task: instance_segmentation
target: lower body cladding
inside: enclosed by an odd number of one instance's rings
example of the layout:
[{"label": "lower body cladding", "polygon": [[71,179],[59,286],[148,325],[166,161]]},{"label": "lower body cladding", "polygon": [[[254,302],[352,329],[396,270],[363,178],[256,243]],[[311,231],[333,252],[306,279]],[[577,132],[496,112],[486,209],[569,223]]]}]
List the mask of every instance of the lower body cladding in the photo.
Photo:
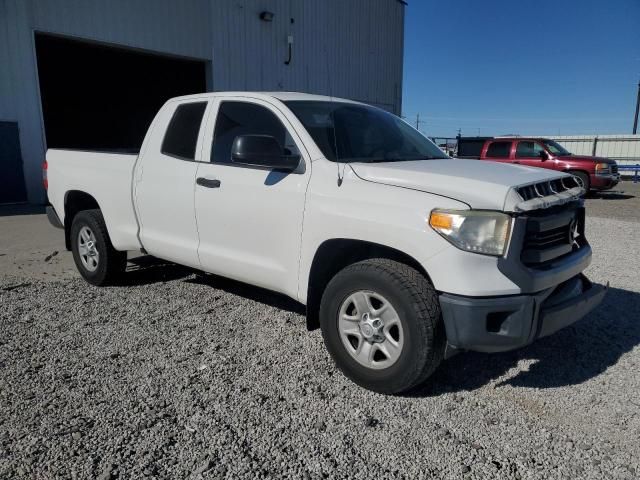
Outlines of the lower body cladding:
[{"label": "lower body cladding", "polygon": [[440,295],[440,303],[446,331],[448,345],[447,357],[459,350],[469,350],[483,352],[494,352],[507,351],[525,346],[540,338],[550,335],[584,317],[602,302],[609,287],[592,283],[581,273],[559,285],[534,294],[483,298],[458,296],[444,293]]}]

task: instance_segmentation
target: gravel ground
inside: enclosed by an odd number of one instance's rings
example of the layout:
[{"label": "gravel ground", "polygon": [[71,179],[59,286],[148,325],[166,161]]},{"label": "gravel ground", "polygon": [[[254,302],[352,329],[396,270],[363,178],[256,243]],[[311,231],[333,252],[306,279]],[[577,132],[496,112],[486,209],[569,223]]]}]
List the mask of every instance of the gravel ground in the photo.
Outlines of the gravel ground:
[{"label": "gravel ground", "polygon": [[185,269],[141,259],[137,270],[128,274],[128,286],[95,289],[77,278],[43,279],[0,274],[0,478],[382,478],[637,479],[640,472],[640,258],[611,247],[638,245],[640,222],[589,217],[588,232],[596,255],[587,274],[597,282],[611,281],[612,287],[602,307],[579,323],[520,351],[497,355],[463,354],[446,361],[422,392],[406,397],[389,397],[362,390],[340,375],[325,352],[319,331],[307,332],[299,305],[276,295],[213,276],[199,277]]},{"label": "gravel ground", "polygon": [[623,181],[616,186],[612,191],[591,194],[586,201],[586,203],[590,216],[612,218],[635,222],[640,221],[640,182],[634,183],[631,181]]}]

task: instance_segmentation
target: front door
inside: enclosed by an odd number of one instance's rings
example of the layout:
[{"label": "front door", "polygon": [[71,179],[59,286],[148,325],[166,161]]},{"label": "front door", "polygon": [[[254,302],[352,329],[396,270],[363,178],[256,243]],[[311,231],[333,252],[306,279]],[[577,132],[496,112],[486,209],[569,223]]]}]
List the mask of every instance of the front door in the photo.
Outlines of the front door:
[{"label": "front door", "polygon": [[[538,142],[528,140],[524,140],[517,143],[515,154],[515,163],[519,163],[523,165],[545,168],[546,167],[545,162],[547,162],[546,155],[544,158],[540,155],[546,154],[544,147]],[[548,167],[552,167],[550,163]]]},{"label": "front door", "polygon": [[[306,189],[310,178],[311,163],[298,136],[287,119],[278,108],[264,101],[241,97],[218,100],[216,116],[214,104],[205,138],[214,140],[203,145],[203,156],[209,155],[210,162],[199,164],[197,174],[198,182],[195,193],[196,215],[200,241],[198,250],[200,261],[204,270],[295,296],[297,292],[297,277]],[[288,153],[301,155],[301,166],[294,172],[284,172],[271,169],[238,165],[231,162],[231,146],[237,135],[272,135]]]}]

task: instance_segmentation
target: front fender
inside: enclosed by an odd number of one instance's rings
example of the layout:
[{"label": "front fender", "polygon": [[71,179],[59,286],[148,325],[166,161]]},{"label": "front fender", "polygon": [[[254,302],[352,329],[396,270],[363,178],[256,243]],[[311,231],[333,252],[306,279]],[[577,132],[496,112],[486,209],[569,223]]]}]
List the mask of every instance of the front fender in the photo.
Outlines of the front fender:
[{"label": "front fender", "polygon": [[[433,208],[468,209],[466,204],[447,198],[414,190],[375,183],[359,179],[349,168],[345,169],[342,185],[337,184],[336,164],[325,160],[314,162],[314,171],[307,194],[300,259],[298,300],[306,304],[309,275],[315,254],[324,242],[333,239],[346,239],[370,242],[398,250],[413,258],[426,269],[429,259],[451,246],[428,225],[429,214]],[[428,272],[433,278],[433,272]]]}]

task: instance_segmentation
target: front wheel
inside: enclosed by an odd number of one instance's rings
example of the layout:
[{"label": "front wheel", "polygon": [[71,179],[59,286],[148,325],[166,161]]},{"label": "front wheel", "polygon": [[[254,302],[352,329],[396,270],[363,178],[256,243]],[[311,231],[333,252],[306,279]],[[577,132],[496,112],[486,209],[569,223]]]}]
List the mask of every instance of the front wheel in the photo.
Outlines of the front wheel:
[{"label": "front wheel", "polygon": [[575,176],[578,180],[581,186],[584,188],[585,192],[584,196],[585,196],[589,193],[590,187],[590,178],[588,174],[584,172],[580,171],[571,171],[570,173]]},{"label": "front wheel", "polygon": [[387,259],[370,259],[346,267],[330,281],[322,297],[320,309],[320,322],[325,345],[337,365],[346,376],[362,387],[382,393],[393,394],[401,393],[420,385],[437,368],[443,357],[445,338],[438,298],[431,284],[421,273],[406,265]]},{"label": "front wheel", "polygon": [[79,272],[86,281],[97,286],[113,284],[125,270],[127,258],[126,252],[116,251],[110,240],[102,214],[99,209],[80,211],[73,219],[70,233],[73,258]]}]

